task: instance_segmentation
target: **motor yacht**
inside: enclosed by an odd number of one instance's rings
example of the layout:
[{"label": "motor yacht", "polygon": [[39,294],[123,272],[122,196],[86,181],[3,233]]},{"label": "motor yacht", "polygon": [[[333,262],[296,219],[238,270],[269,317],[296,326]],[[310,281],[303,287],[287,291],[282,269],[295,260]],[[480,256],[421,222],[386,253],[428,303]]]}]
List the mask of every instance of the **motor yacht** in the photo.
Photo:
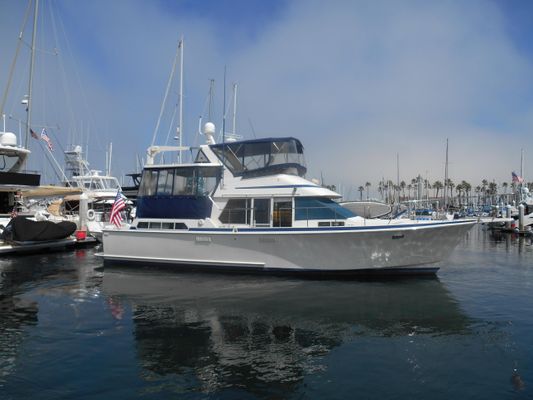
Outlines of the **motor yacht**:
[{"label": "motor yacht", "polygon": [[103,229],[103,252],[98,254],[107,262],[172,265],[179,269],[186,268],[229,271],[335,275],[365,273],[435,273],[439,268],[439,262],[447,258],[467,231],[475,224],[475,220],[419,221],[396,219],[364,219],[337,203],[340,195],[305,178],[306,169],[303,144],[295,137],[271,138],[215,143],[213,123],[205,128],[207,143],[197,148],[194,163],[156,164],[150,152],[143,170],[137,201],[137,216],[128,227]]}]

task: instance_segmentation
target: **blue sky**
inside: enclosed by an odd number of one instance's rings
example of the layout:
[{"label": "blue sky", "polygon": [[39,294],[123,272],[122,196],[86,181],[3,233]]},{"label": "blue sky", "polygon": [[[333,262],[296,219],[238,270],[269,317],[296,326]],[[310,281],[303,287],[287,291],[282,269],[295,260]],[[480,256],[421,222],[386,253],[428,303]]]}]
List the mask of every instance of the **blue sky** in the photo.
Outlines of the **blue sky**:
[{"label": "blue sky", "polygon": [[[113,141],[113,171],[117,176],[134,170],[137,155],[142,157],[152,138],[179,37],[185,37],[184,141],[195,146],[204,140],[197,133],[198,116],[204,114],[210,79],[215,79],[215,124],[221,129],[223,72],[227,68],[228,103],[231,83],[238,82],[237,131],[247,139],[256,136],[296,136],[303,141],[306,151],[310,178],[324,176],[327,182],[343,186],[345,191],[371,181],[375,187],[381,178],[396,179],[396,152],[400,155],[400,178],[409,181],[419,173],[432,181],[443,179],[445,140],[450,139],[450,176],[454,181],[467,180],[475,186],[483,179],[509,182],[511,171],[520,169],[520,148],[524,148],[526,159],[525,177],[533,180],[533,26],[533,4],[516,0],[428,1],[248,1],[244,0],[208,1],[193,0],[179,1],[117,0],[112,1],[42,0],[35,87],[34,110],[36,124],[50,126],[54,139],[65,147],[76,142],[89,145],[89,158],[94,169],[104,169],[106,144]],[[3,91],[26,5],[24,1],[0,0],[0,87]],[[23,82],[27,75],[27,49],[23,48],[8,106],[8,114],[25,116],[18,103],[25,91]],[[32,168],[43,170],[52,179],[50,166],[45,166],[41,150],[32,142]],[[163,143],[169,131],[172,106],[165,111],[157,142]],[[169,105],[177,102],[177,85],[173,85]],[[47,54],[57,46],[60,56]]]}]

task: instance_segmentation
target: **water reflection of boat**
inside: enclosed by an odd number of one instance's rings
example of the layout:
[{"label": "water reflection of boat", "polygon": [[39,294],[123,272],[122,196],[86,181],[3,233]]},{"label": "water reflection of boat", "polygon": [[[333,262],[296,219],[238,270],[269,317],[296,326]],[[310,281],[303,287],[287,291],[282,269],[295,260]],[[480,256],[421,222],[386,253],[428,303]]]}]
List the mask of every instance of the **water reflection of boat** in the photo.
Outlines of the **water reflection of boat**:
[{"label": "water reflection of boat", "polygon": [[147,374],[193,374],[192,379],[198,379],[207,391],[230,385],[235,378],[254,392],[267,382],[274,389],[300,382],[312,368],[320,368],[320,358],[351,338],[366,336],[404,336],[416,334],[436,335],[459,334],[468,330],[468,319],[438,279],[403,281],[304,281],[248,276],[209,275],[193,273],[172,274],[168,272],[106,268],[103,280],[103,294],[112,299],[111,313],[123,316],[119,306],[127,308],[131,307],[139,362]]}]

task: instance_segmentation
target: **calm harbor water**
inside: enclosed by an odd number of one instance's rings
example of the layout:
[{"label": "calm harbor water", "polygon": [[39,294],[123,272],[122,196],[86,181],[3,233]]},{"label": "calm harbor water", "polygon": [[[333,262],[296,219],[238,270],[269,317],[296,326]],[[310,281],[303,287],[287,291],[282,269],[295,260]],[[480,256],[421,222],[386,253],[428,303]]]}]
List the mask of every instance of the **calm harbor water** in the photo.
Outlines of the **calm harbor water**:
[{"label": "calm harbor water", "polygon": [[289,398],[344,399],[349,398],[382,399],[430,398],[435,399],[509,399],[533,397],[533,246],[530,239],[509,235],[496,235],[475,226],[434,278],[390,280],[326,281],[289,278],[186,273],[136,268],[101,268],[101,261],[93,256],[97,249],[0,259],[0,399],[118,399],[141,398],[220,399]]}]

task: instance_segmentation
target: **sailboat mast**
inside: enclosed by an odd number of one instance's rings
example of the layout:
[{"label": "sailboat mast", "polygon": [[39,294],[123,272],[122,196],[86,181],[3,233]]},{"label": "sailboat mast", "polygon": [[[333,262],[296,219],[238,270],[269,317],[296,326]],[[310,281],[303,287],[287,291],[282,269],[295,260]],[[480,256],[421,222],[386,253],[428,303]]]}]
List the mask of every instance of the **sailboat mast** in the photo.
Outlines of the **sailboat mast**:
[{"label": "sailboat mast", "polygon": [[[223,110],[222,131],[222,140],[224,144],[226,140],[225,132],[226,114],[226,66],[224,66],[223,90]],[[224,151],[223,154],[224,156]]]},{"label": "sailboat mast", "polygon": [[400,170],[399,157],[399,153],[397,153],[397,182],[398,200],[398,205],[400,202],[400,194],[399,190],[400,186]]},{"label": "sailboat mast", "polygon": [[233,86],[233,113],[232,128],[232,132],[234,136],[236,133],[236,117],[237,97],[237,83],[234,83]]},{"label": "sailboat mast", "polygon": [[521,152],[521,161],[520,176],[523,180],[524,178],[524,170],[523,172],[524,166],[524,151],[522,147]]},{"label": "sailboat mast", "polygon": [[[182,148],[183,124],[183,81],[184,51],[184,41],[182,36],[179,43],[180,55],[180,73],[179,96],[179,147]],[[179,163],[183,162],[182,161],[182,150],[180,149],[178,153],[179,160],[178,158]]]},{"label": "sailboat mast", "polygon": [[24,17],[23,23],[19,34],[18,41],[15,53],[10,69],[6,87],[5,88],[1,104],[0,105],[0,114],[4,115],[4,110],[11,84],[13,80],[13,75],[21,46],[23,43],[23,36],[24,32],[31,8],[32,0],[29,0],[27,8]]},{"label": "sailboat mast", "polygon": [[446,148],[445,167],[445,171],[444,190],[444,208],[447,209],[447,197],[448,177],[448,137],[446,140]]},{"label": "sailboat mast", "polygon": [[26,130],[25,140],[24,147],[28,149],[28,144],[30,133],[31,126],[32,97],[33,75],[34,70],[35,54],[35,49],[37,26],[37,20],[38,12],[39,0],[35,0],[35,7],[34,12],[33,27],[31,47],[30,68],[28,94]]}]

